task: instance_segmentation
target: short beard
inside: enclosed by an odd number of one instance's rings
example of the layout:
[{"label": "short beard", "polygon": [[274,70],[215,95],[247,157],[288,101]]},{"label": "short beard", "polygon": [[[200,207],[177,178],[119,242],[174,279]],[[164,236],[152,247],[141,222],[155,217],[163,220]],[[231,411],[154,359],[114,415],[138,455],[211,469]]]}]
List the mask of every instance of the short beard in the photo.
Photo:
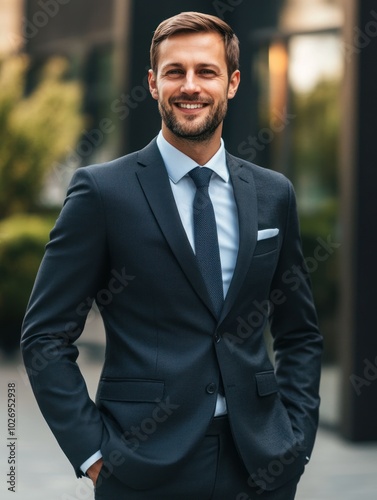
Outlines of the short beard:
[{"label": "short beard", "polygon": [[[201,126],[191,130],[179,123],[173,111],[169,110],[159,101],[158,105],[160,114],[165,125],[176,137],[194,142],[207,142],[214,134],[218,127],[225,118],[227,110],[227,101],[225,100],[218,104],[213,113],[209,115]],[[186,97],[184,100],[189,101]],[[172,102],[168,103],[173,106]]]}]

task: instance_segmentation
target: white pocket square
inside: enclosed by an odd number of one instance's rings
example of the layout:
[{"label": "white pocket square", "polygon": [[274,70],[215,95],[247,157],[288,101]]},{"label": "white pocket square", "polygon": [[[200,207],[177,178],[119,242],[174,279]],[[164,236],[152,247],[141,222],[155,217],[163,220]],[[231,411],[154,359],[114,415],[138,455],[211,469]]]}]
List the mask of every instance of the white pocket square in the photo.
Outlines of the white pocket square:
[{"label": "white pocket square", "polygon": [[257,239],[258,241],[276,236],[279,232],[279,229],[277,228],[273,228],[269,229],[259,230],[258,233]]}]

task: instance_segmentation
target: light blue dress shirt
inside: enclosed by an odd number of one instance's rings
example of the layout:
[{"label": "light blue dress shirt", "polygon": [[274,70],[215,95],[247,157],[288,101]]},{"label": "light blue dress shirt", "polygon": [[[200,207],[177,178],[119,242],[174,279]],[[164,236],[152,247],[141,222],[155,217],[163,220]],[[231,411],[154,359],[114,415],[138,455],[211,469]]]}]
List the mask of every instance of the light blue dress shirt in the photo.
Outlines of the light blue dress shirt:
[{"label": "light blue dress shirt", "polygon": [[[233,274],[237,258],[239,241],[238,214],[231,181],[226,162],[225,148],[222,139],[220,148],[210,160],[204,166],[214,171],[215,175],[212,176],[209,187],[209,193],[214,209],[218,235],[223,284],[224,297],[226,296]],[[195,251],[193,221],[193,202],[196,191],[196,186],[188,174],[193,168],[199,166],[196,162],[168,143],[160,132],[157,139],[157,143],[168,173],[172,190],[182,223],[193,250]]]}]

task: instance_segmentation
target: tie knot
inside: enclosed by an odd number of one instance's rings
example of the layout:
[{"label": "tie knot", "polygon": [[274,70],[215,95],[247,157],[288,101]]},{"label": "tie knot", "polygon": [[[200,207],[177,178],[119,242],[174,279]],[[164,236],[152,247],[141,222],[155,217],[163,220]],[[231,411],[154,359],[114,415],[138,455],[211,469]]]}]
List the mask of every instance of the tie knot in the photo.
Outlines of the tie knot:
[{"label": "tie knot", "polygon": [[209,185],[210,179],[212,175],[213,171],[210,169],[206,167],[196,167],[189,172],[190,177],[192,178],[195,184],[198,189],[201,188],[210,186]]}]

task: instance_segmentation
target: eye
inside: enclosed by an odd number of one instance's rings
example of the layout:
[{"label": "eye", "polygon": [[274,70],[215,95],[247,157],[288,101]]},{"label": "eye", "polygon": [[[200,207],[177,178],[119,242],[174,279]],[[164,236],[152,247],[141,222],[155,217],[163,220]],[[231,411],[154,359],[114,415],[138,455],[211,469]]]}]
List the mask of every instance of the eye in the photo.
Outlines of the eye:
[{"label": "eye", "polygon": [[206,68],[204,68],[200,70],[199,74],[205,77],[209,77],[216,76],[216,72],[212,69]]},{"label": "eye", "polygon": [[178,77],[183,74],[183,71],[180,69],[171,69],[165,72],[165,76],[173,77]]}]

